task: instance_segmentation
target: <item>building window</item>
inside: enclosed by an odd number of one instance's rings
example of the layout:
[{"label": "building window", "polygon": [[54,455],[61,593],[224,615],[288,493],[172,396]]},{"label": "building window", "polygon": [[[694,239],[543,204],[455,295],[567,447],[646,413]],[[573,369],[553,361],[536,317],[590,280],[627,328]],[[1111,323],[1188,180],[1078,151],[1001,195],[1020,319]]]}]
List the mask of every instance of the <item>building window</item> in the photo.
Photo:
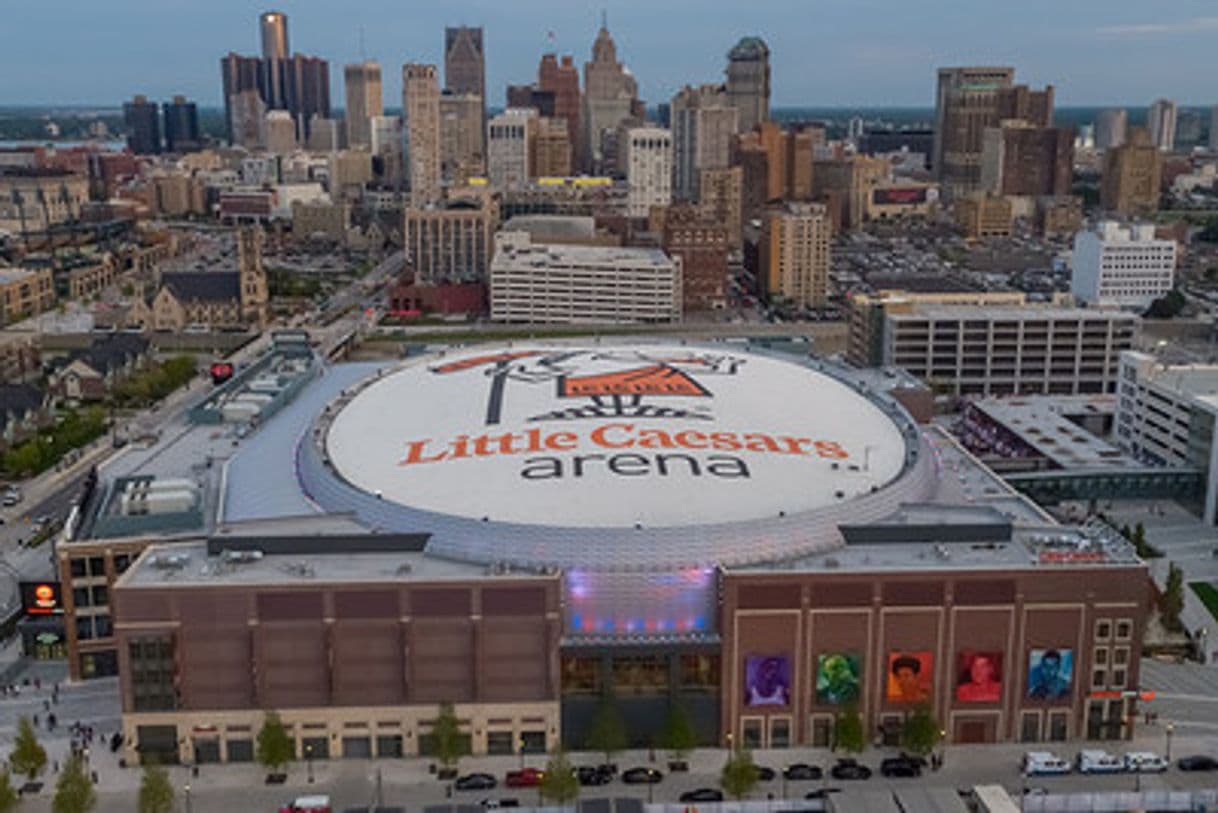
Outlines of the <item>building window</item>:
[{"label": "building window", "polygon": [[1040,741],[1040,713],[1036,711],[1026,711],[1022,713],[1020,729],[1020,741],[1026,743]]},{"label": "building window", "polygon": [[1049,735],[1048,740],[1056,742],[1061,742],[1068,739],[1069,720],[1069,716],[1067,712],[1062,712],[1057,711],[1049,713]]},{"label": "building window", "polygon": [[487,734],[487,753],[490,755],[510,755],[514,753],[513,740],[513,732],[509,730],[507,731],[489,731]]},{"label": "building window", "polygon": [[656,655],[655,656],[617,657],[613,659],[613,685],[618,694],[655,694],[667,692],[669,683],[667,656]]},{"label": "building window", "polygon": [[129,554],[119,554],[114,556],[114,566],[117,574],[123,574],[129,567],[131,562],[131,558]]},{"label": "building window", "polygon": [[831,716],[825,715],[816,715],[812,717],[810,726],[812,743],[812,747],[821,748],[828,748],[833,745],[832,740],[834,725],[834,720]]},{"label": "building window", "polygon": [[172,640],[167,638],[148,639],[129,641],[128,649],[132,691],[135,711],[171,711],[176,709],[176,692],[174,687],[176,670],[174,665]]},{"label": "building window", "polygon": [[73,604],[75,608],[82,608],[91,606],[90,593],[88,587],[75,587],[72,592],[73,600]]},{"label": "building window", "polygon": [[1106,680],[1106,670],[1099,668],[1093,669],[1092,682],[1092,688],[1097,689],[1104,688]]},{"label": "building window", "polygon": [[753,717],[741,719],[741,741],[740,746],[746,749],[755,750],[763,747],[763,718]]},{"label": "building window", "polygon": [[591,657],[564,657],[562,661],[562,690],[564,694],[594,694],[600,691],[600,672],[601,662],[599,658]]},{"label": "building window", "polygon": [[108,588],[104,585],[92,586],[91,595],[93,606],[106,606],[108,603]]},{"label": "building window", "polygon": [[680,689],[684,692],[715,692],[719,686],[720,660],[717,655],[681,655],[680,660]]},{"label": "building window", "polygon": [[790,739],[791,719],[788,717],[774,717],[770,719],[769,748],[786,748],[790,746]]},{"label": "building window", "polygon": [[1128,664],[1130,651],[1128,647],[1118,647],[1114,649],[1113,656],[1113,661],[1116,666],[1125,666]]},{"label": "building window", "polygon": [[1131,619],[1122,619],[1117,621],[1116,626],[1116,639],[1120,641],[1128,641],[1132,637],[1133,623]]},{"label": "building window", "polygon": [[87,573],[87,559],[77,557],[70,559],[70,575],[74,578],[84,578]]},{"label": "building window", "polygon": [[104,556],[94,556],[88,558],[88,563],[89,575],[93,577],[106,577]]},{"label": "building window", "polygon": [[1108,660],[1108,649],[1105,647],[1098,647],[1094,650],[1093,659],[1095,666],[1103,666],[1107,664]]},{"label": "building window", "polygon": [[1113,670],[1111,684],[1112,688],[1121,689],[1125,688],[1127,671],[1122,668]]},{"label": "building window", "polygon": [[1096,622],[1095,631],[1095,639],[1098,641],[1105,641],[1110,639],[1112,626],[1110,620],[1106,619],[1101,619]]}]

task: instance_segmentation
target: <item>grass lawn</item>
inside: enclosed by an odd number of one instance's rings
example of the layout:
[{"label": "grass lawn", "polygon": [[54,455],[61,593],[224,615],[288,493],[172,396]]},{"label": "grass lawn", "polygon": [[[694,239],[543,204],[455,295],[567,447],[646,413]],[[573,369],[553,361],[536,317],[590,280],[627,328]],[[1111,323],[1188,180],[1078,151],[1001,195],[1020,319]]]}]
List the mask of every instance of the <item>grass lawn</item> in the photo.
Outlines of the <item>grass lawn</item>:
[{"label": "grass lawn", "polygon": [[1213,584],[1206,582],[1190,582],[1189,586],[1206,607],[1215,620],[1218,620],[1218,589]]}]

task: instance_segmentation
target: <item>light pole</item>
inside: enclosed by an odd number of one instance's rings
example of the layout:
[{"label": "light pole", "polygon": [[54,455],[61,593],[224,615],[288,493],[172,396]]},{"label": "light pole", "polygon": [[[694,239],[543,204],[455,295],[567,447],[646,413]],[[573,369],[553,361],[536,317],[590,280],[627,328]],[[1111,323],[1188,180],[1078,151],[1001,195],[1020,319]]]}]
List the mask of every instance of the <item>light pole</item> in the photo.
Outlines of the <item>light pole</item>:
[{"label": "light pole", "polygon": [[1172,722],[1168,722],[1165,729],[1166,742],[1165,759],[1170,764],[1172,757],[1172,739],[1174,732],[1174,725]]},{"label": "light pole", "polygon": [[519,741],[519,767],[522,772],[525,766],[525,740],[522,734]]},{"label": "light pole", "polygon": [[191,786],[188,781],[184,786],[184,791],[185,813],[192,813],[191,790]]},{"label": "light pole", "polygon": [[307,782],[310,784],[314,783],[314,778],[312,757],[313,749],[311,743],[306,743],[305,746],[306,761],[307,767]]},{"label": "light pole", "polygon": [[946,740],[947,732],[943,729],[939,729],[939,736],[940,747],[939,768],[943,767],[945,763],[946,747]]}]

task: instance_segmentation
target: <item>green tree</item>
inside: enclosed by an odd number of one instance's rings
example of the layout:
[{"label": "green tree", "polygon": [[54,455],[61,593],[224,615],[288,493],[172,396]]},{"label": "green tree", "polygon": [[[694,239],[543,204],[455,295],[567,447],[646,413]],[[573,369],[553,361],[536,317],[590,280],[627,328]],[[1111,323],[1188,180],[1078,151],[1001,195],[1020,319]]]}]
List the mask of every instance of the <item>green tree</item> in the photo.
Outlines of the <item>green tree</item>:
[{"label": "green tree", "polygon": [[164,768],[158,765],[149,765],[144,770],[138,797],[138,813],[172,813],[175,809],[175,794],[167,772]]},{"label": "green tree", "polygon": [[9,758],[9,764],[14,772],[27,778],[32,781],[42,774],[47,764],[47,757],[45,749],[39,744],[33,727],[28,717],[22,716],[18,722],[18,728],[14,746]]},{"label": "green tree", "polygon": [[460,758],[468,752],[467,741],[460,731],[459,723],[452,703],[446,702],[441,704],[432,732],[435,756],[445,768],[451,768],[456,766]]},{"label": "green tree", "polygon": [[924,756],[930,753],[941,739],[941,730],[929,707],[923,704],[917,708],[907,717],[901,732],[901,744],[904,749],[916,755]]},{"label": "green tree", "polygon": [[614,754],[623,751],[628,746],[625,722],[617,703],[611,694],[606,693],[602,698],[595,712],[586,742],[586,749],[602,753],[606,762],[611,762]]},{"label": "green tree", "polygon": [[721,772],[720,783],[725,793],[738,800],[749,794],[757,785],[759,781],[759,773],[750,752],[744,749],[736,749],[730,755]]},{"label": "green tree", "polygon": [[1178,630],[1182,627],[1180,618],[1184,605],[1184,583],[1182,570],[1175,564],[1171,562],[1164,590],[1160,597],[1159,605],[1163,623],[1169,630]]},{"label": "green tree", "polygon": [[680,702],[675,701],[670,704],[660,736],[660,746],[670,752],[671,758],[675,760],[685,760],[689,754],[697,745],[698,739],[688,714]]},{"label": "green tree", "polygon": [[266,713],[263,724],[257,735],[256,746],[256,761],[271,772],[277,772],[286,766],[295,756],[295,745],[284,726],[278,713],[272,711]]},{"label": "green tree", "polygon": [[849,754],[856,754],[863,751],[866,744],[863,723],[857,705],[850,704],[836,718],[834,728],[834,750],[840,750]]},{"label": "green tree", "polygon": [[81,758],[73,755],[67,762],[58,780],[52,806],[53,813],[88,813],[96,807],[96,795],[91,781]]},{"label": "green tree", "polygon": [[563,751],[559,750],[551,758],[546,765],[539,789],[541,799],[550,801],[557,805],[563,806],[571,804],[578,798],[580,790],[579,782],[571,764]]},{"label": "green tree", "polygon": [[9,771],[7,769],[0,771],[0,813],[10,813],[17,809],[20,799],[12,783],[12,779]]}]

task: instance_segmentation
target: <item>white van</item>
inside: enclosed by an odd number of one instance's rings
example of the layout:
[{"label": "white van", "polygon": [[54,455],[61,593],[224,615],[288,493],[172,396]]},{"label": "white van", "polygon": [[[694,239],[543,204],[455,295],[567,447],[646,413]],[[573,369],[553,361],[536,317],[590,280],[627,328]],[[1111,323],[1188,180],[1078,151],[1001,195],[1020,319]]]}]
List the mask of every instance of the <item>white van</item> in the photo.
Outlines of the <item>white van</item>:
[{"label": "white van", "polygon": [[1050,752],[1038,751],[1025,753],[1023,760],[1023,772],[1026,776],[1064,774],[1070,773],[1071,769],[1070,763]]},{"label": "white van", "polygon": [[1102,750],[1089,750],[1080,751],[1077,758],[1077,766],[1080,773],[1093,774],[1121,773],[1126,770],[1125,761],[1119,757]]},{"label": "white van", "polygon": [[1140,773],[1160,773],[1168,770],[1169,764],[1165,759],[1151,752],[1129,752],[1124,757],[1126,771]]}]

